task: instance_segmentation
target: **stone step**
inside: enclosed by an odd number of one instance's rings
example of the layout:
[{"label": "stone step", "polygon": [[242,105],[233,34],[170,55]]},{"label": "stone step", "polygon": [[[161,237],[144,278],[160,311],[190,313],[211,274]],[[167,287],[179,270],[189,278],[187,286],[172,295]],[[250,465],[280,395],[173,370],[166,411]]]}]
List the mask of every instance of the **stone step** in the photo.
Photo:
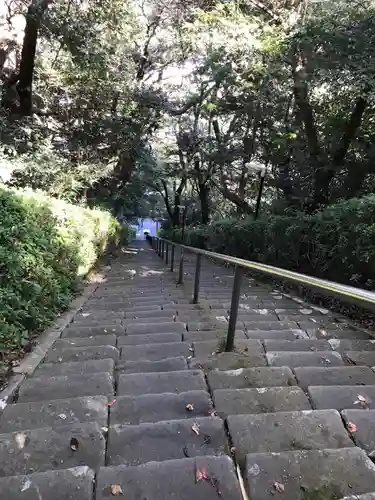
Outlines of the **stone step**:
[{"label": "stone step", "polygon": [[279,320],[271,321],[250,321],[246,320],[244,321],[239,321],[237,325],[238,328],[241,329],[243,324],[245,328],[245,331],[256,331],[261,330],[259,331],[287,330],[291,329],[294,330],[299,329],[297,323],[292,321],[277,321]]},{"label": "stone step", "polygon": [[204,376],[202,371],[196,370],[187,370],[185,371],[175,371],[155,373],[123,374],[119,374],[118,389],[118,396],[128,395],[137,396],[145,394],[181,393],[193,390],[206,390],[206,385]]},{"label": "stone step", "polygon": [[59,399],[66,399],[84,396],[94,396],[101,395],[109,397],[113,396],[113,379],[111,375],[107,373],[84,373],[80,374],[63,376],[52,376],[34,377],[26,380],[20,387],[18,401],[21,402],[44,401]]},{"label": "stone step", "polygon": [[36,473],[0,478],[0,486],[1,498],[5,500],[69,500],[92,500],[94,484],[94,472],[86,466],[80,466],[71,469]]},{"label": "stone step", "polygon": [[298,322],[299,326],[307,332],[311,338],[324,339],[331,339],[368,340],[369,338],[368,334],[360,330],[349,329],[347,328],[343,329],[339,329],[336,325],[319,325],[311,323],[307,324],[306,323]]},{"label": "stone step", "polygon": [[336,409],[339,411],[346,409],[375,409],[375,386],[365,385],[367,386],[309,386],[308,391],[310,398],[315,409]]},{"label": "stone step", "polygon": [[[188,331],[183,334],[184,340],[191,342],[198,341],[221,340],[227,338],[227,330],[222,330],[216,329],[218,330],[202,331]],[[239,340],[246,340],[247,338],[243,330],[236,330],[235,334],[235,338]]]},{"label": "stone step", "polygon": [[95,470],[99,467],[104,465],[105,453],[105,439],[97,423],[85,423],[61,427],[26,430],[7,434],[0,434],[0,461],[1,465],[0,472],[0,477],[29,474],[36,472],[44,472],[49,470],[66,469],[85,465]]},{"label": "stone step", "polygon": [[298,339],[308,339],[308,335],[303,330],[297,329],[286,329],[284,330],[280,329],[275,330],[246,330],[245,334],[249,339],[270,340],[272,339],[277,340],[294,341]]},{"label": "stone step", "polygon": [[341,448],[354,446],[344,427],[339,413],[334,410],[308,410],[301,411],[270,413],[247,415],[232,415],[227,418],[229,431],[235,451],[236,459],[243,469],[245,464],[246,455],[250,453],[260,453],[290,451],[298,449],[308,450],[310,449]]},{"label": "stone step", "polygon": [[375,351],[347,351],[342,354],[344,359],[348,364],[360,366],[366,366],[370,367],[375,366]]},{"label": "stone step", "polygon": [[311,406],[307,397],[299,387],[281,387],[272,387],[244,389],[215,389],[213,398],[218,415],[224,417],[237,414],[270,413],[283,411],[306,410],[310,410]]},{"label": "stone step", "polygon": [[74,337],[59,339],[54,342],[53,347],[55,349],[74,347],[86,347],[105,346],[107,345],[112,346],[116,346],[117,339],[116,335],[109,334],[107,335],[102,335],[86,337]]},{"label": "stone step", "polygon": [[258,368],[241,368],[236,370],[226,371],[210,371],[207,376],[209,385],[212,391],[219,389],[234,389],[253,388],[289,386],[296,385],[296,381],[290,368],[286,367],[275,368],[269,367],[262,367]]},{"label": "stone step", "polygon": [[307,500],[313,499],[330,500],[338,499],[346,495],[360,494],[374,490],[375,478],[375,466],[362,450],[355,447],[338,449],[291,451],[274,454],[270,453],[248,454],[247,459],[247,478],[249,489],[251,493],[251,500],[274,500],[275,496],[292,500],[296,499]]},{"label": "stone step", "polygon": [[298,367],[293,370],[295,374],[299,385],[306,390],[308,386],[326,386],[349,385],[375,385],[375,373],[370,368],[366,367],[344,366],[346,367]]},{"label": "stone step", "polygon": [[214,320],[211,321],[199,321],[195,322],[191,321],[189,323],[189,329],[188,327],[189,332],[202,332],[216,330],[221,330],[226,333],[228,327],[227,323],[226,325],[222,323],[221,324]]},{"label": "stone step", "polygon": [[103,373],[107,372],[112,375],[114,371],[115,362],[111,359],[103,359],[99,360],[92,360],[81,362],[51,363],[41,363],[34,374],[35,377],[51,376],[74,375],[82,374]]},{"label": "stone step", "polygon": [[342,353],[346,351],[375,351],[375,340],[360,340],[338,339],[331,339],[327,341],[330,343],[332,349],[338,351]]},{"label": "stone step", "polygon": [[[137,425],[111,425],[109,430],[107,452],[107,466],[122,465],[135,466],[143,463],[176,459],[205,455],[209,456],[224,455],[227,442],[224,429],[223,421],[216,417],[207,417],[182,420],[175,420],[153,423],[145,423]],[[198,434],[192,429],[197,428]]]},{"label": "stone step", "polygon": [[303,366],[337,366],[344,365],[344,362],[338,352],[334,351],[304,352],[292,352],[282,351],[280,352],[267,352],[266,355],[267,361],[270,366],[288,366],[292,368]]},{"label": "stone step", "polygon": [[162,322],[164,323],[154,323],[156,324],[148,323],[140,323],[125,327],[127,335],[134,335],[138,334],[145,335],[143,334],[162,333],[179,333],[183,334],[186,330],[185,324],[180,322],[172,322],[168,323]]},{"label": "stone step", "polygon": [[72,325],[87,321],[110,322],[113,320],[117,321],[118,320],[122,321],[125,316],[123,311],[98,310],[94,308],[83,311],[79,311],[75,316]]},{"label": "stone step", "polygon": [[375,500],[375,492],[371,492],[373,493],[369,493],[361,495],[347,496],[340,499],[341,500]]},{"label": "stone step", "polygon": [[327,340],[297,339],[293,341],[272,339],[270,340],[264,340],[264,346],[266,351],[288,351],[290,352],[295,351],[299,352],[322,351],[330,351],[331,347]]},{"label": "stone step", "polygon": [[189,343],[175,342],[173,343],[164,343],[140,345],[128,345],[121,348],[121,361],[135,361],[139,360],[158,361],[168,358],[183,356],[188,357],[193,353],[189,349]]},{"label": "stone step", "polygon": [[109,324],[103,324],[102,326],[88,327],[74,327],[73,324],[62,331],[62,338],[91,337],[99,335],[115,335],[117,336],[125,334],[125,327],[120,325]]},{"label": "stone step", "polygon": [[145,319],[155,320],[159,318],[163,318],[165,322],[167,318],[174,319],[176,312],[172,310],[162,310],[156,311],[150,310],[152,311],[139,311],[135,312],[133,311],[126,313],[126,320],[128,321],[135,320],[139,320],[139,322],[143,322],[140,320],[147,320]]},{"label": "stone step", "polygon": [[95,319],[95,318],[91,319],[90,317],[80,319],[80,320],[77,319],[70,324],[70,327],[79,329],[82,328],[94,328],[109,327],[112,325],[119,326],[123,325],[124,317],[117,318],[112,316],[108,318],[103,317]]},{"label": "stone step", "polygon": [[375,429],[374,425],[375,419],[375,410],[370,410],[364,411],[360,410],[345,410],[341,412],[344,421],[348,431],[357,446],[363,449],[372,459],[374,458],[375,442]]},{"label": "stone step", "polygon": [[[190,391],[178,394],[165,393],[161,394],[151,394],[139,396],[122,396],[117,398],[115,403],[110,409],[110,421],[111,425],[118,424],[126,424],[137,425],[143,423],[153,423],[161,421],[204,417],[209,415],[212,408],[212,404],[208,393],[204,391]],[[191,404],[191,407],[186,407]]]},{"label": "stone step", "polygon": [[[193,341],[194,356],[197,358],[202,359],[221,353],[225,351],[226,343],[226,338],[224,337],[218,340],[200,341]],[[261,342],[257,340],[253,340],[235,339],[234,348],[234,352],[248,354],[248,353],[253,356],[257,354],[262,358],[264,354],[263,346]]]},{"label": "stone step", "polygon": [[176,357],[172,358],[166,358],[160,361],[138,361],[120,362],[116,367],[116,371],[119,373],[151,373],[166,372],[186,370],[188,368],[187,361],[185,357]]},{"label": "stone step", "polygon": [[[217,500],[221,498],[228,500],[242,500],[241,492],[231,459],[227,456],[215,457],[203,457],[189,458],[159,462],[151,462],[135,467],[122,466],[101,468],[98,475],[96,491],[96,500],[108,500],[111,496],[111,485],[115,484],[120,486],[121,490],[126,493],[126,500],[138,500],[142,499],[163,500]],[[205,480],[196,481],[197,471],[202,469],[209,475],[211,481]]]},{"label": "stone step", "polygon": [[233,352],[224,352],[211,357],[207,359],[191,359],[189,362],[190,368],[198,369],[202,369],[207,372],[213,370],[236,370],[242,368],[247,368],[267,366],[266,359],[264,355],[257,353],[252,354],[246,353],[240,354]]},{"label": "stone step", "polygon": [[50,363],[58,363],[74,361],[78,361],[82,362],[90,360],[112,359],[116,362],[119,358],[119,350],[113,346],[106,345],[104,346],[73,347],[61,348],[52,348],[47,354],[45,358],[45,362]]},{"label": "stone step", "polygon": [[179,333],[163,333],[159,334],[155,333],[156,334],[140,335],[131,335],[120,337],[119,338],[117,343],[118,347],[134,345],[156,344],[159,343],[172,343],[181,342],[183,335]]},{"label": "stone step", "polygon": [[87,397],[67,399],[51,400],[47,402],[35,402],[19,403],[8,405],[0,415],[0,433],[7,433],[29,429],[34,429],[46,427],[57,427],[57,426],[88,422],[96,422],[99,426],[104,427],[108,425],[108,398],[103,396],[95,396],[93,397]]},{"label": "stone step", "polygon": [[119,311],[124,313],[136,311],[142,311],[155,310],[153,311],[161,310],[161,306],[156,304],[151,305],[147,305],[138,306],[130,305],[128,300],[115,301],[111,300],[110,301],[98,300],[93,301],[88,301],[82,309],[83,312],[89,312],[93,310],[100,311]]}]

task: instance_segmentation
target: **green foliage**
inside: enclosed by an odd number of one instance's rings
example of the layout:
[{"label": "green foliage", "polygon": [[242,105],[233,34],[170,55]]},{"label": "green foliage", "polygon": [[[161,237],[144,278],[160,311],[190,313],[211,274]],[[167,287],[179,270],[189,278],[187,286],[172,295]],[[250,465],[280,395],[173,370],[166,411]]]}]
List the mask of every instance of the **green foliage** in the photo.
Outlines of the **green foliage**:
[{"label": "green foliage", "polygon": [[23,347],[29,340],[30,334],[43,328],[63,309],[67,306],[72,298],[79,279],[85,275],[110,245],[116,245],[128,235],[108,212],[85,209],[47,196],[41,192],[13,190],[0,186],[0,203],[2,218],[0,231],[0,352]]},{"label": "green foliage", "polygon": [[[371,289],[375,286],[375,194],[362,197],[340,202],[312,215],[300,213],[290,215],[262,217],[255,221],[250,217],[243,220],[227,219],[209,225],[196,228],[188,228],[185,232],[185,243],[214,251],[264,263],[352,285],[356,285]],[[177,241],[181,241],[181,230],[176,230],[167,234]]]}]

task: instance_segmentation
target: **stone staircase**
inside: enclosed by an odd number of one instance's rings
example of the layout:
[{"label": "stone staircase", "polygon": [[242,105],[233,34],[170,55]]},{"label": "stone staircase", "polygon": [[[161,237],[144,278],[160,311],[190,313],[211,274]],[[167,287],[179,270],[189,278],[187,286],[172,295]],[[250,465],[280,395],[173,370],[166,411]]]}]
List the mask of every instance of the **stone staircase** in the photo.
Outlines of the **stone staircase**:
[{"label": "stone staircase", "polygon": [[200,305],[191,305],[190,292],[195,263],[191,253],[185,259],[185,286],[178,286],[165,265],[146,244],[138,244],[115,260],[106,278],[54,344],[37,370],[21,386],[16,401],[5,408],[0,416],[0,500],[106,500],[116,497],[132,500],[247,500],[266,500],[270,499],[301,500],[375,499],[375,405],[375,342],[365,333],[352,327],[329,311],[309,306],[248,279],[243,285],[234,352],[224,353],[233,272],[206,260],[202,262]]}]

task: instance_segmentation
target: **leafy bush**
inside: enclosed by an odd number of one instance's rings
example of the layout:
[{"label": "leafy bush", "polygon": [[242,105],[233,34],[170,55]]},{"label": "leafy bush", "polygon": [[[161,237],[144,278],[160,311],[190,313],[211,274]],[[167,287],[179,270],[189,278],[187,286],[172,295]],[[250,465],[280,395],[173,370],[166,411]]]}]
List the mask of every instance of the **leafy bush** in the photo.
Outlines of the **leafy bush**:
[{"label": "leafy bush", "polygon": [[[190,245],[251,260],[257,261],[348,284],[361,286],[371,289],[375,284],[375,195],[369,195],[362,198],[356,198],[338,203],[312,215],[300,213],[292,215],[262,217],[255,221],[250,217],[244,220],[226,219],[207,226],[200,226],[196,228],[187,228],[185,232],[185,242]],[[168,232],[168,236],[177,241],[181,241],[181,229]]]},{"label": "leafy bush", "polygon": [[91,210],[70,204],[47,196],[41,192],[11,190],[0,185],[0,206],[1,214],[0,237],[0,353],[26,345],[31,333],[45,327],[55,317],[57,313],[68,305],[73,295],[80,277],[84,276],[110,245],[118,245],[126,236],[126,232],[109,213],[99,210]]}]

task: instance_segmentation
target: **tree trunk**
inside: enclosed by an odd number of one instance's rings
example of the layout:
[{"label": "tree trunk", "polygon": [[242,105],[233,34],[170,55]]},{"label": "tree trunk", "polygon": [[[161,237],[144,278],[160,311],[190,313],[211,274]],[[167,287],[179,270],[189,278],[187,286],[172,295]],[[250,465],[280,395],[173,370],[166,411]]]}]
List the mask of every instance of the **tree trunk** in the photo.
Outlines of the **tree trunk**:
[{"label": "tree trunk", "polygon": [[20,114],[25,116],[32,114],[32,87],[38,32],[43,15],[48,6],[53,0],[33,0],[26,14],[26,23],[24,35],[17,89],[20,100]]},{"label": "tree trunk", "polygon": [[202,224],[208,224],[210,219],[209,195],[210,190],[208,186],[205,184],[199,184],[198,188],[201,207],[201,220]]}]

